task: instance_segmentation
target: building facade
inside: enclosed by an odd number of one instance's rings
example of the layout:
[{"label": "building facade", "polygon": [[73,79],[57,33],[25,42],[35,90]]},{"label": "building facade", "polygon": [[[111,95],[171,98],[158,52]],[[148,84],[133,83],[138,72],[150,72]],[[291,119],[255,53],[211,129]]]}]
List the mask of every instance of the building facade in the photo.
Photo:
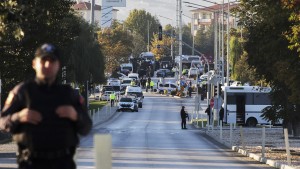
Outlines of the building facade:
[{"label": "building facade", "polygon": [[[214,25],[216,20],[219,22],[221,22],[223,17],[222,12],[222,6],[221,4],[217,4],[215,5],[203,8],[199,8],[194,10],[189,11],[192,13],[191,29],[191,33],[195,36],[198,30],[202,27],[205,29],[203,30],[205,30],[209,29],[207,28]],[[237,18],[231,15],[229,17],[229,27],[232,28],[232,27],[236,28],[237,26]],[[224,23],[226,26],[227,22],[227,19],[228,3],[225,3],[224,6]],[[229,10],[237,6],[237,4],[230,4],[229,9]]]}]

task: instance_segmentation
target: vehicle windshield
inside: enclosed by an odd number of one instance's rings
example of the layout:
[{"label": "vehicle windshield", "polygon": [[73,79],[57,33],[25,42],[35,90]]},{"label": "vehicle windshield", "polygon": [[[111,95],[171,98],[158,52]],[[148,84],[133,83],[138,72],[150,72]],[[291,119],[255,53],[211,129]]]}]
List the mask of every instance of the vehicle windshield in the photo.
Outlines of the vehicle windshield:
[{"label": "vehicle windshield", "polygon": [[111,86],[103,86],[102,90],[103,92],[108,91],[114,91],[113,87]]},{"label": "vehicle windshield", "polygon": [[120,91],[121,89],[121,87],[119,86],[113,86],[114,91]]},{"label": "vehicle windshield", "polygon": [[143,93],[141,92],[127,92],[127,95],[136,95],[138,97],[142,97],[143,95]]},{"label": "vehicle windshield", "polygon": [[122,67],[122,69],[126,69],[130,71],[132,71],[132,67]]},{"label": "vehicle windshield", "polygon": [[131,80],[123,80],[123,83],[131,83]]},{"label": "vehicle windshield", "polygon": [[120,102],[132,102],[132,98],[122,98],[121,97]]}]

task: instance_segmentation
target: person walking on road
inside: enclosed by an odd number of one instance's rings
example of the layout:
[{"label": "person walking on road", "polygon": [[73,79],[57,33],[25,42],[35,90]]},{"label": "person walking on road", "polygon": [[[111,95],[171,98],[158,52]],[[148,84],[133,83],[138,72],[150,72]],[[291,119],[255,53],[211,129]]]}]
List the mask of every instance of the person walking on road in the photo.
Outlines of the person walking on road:
[{"label": "person walking on road", "polygon": [[221,107],[220,111],[219,112],[219,120],[222,121],[222,124],[219,125],[223,125],[224,111],[224,103]]},{"label": "person walking on road", "polygon": [[192,96],[192,92],[193,90],[191,86],[188,87],[188,92],[190,98]]},{"label": "person walking on road", "polygon": [[57,83],[56,78],[60,68],[60,56],[57,48],[50,44],[45,44],[36,49],[35,57],[32,62],[32,66],[36,73],[35,79],[26,81],[19,84],[9,93],[0,117],[0,128],[11,133],[18,146],[17,161],[19,169],[75,169],[76,165],[73,159],[79,140],[78,134],[83,135],[87,135],[90,131],[92,127],[92,122],[84,106],[84,99],[68,85],[62,85]]},{"label": "person walking on road", "polygon": [[154,82],[152,79],[150,82],[150,86],[151,92],[153,92]]},{"label": "person walking on road", "polygon": [[186,119],[188,116],[188,115],[184,109],[185,109],[185,106],[182,106],[180,113],[181,117],[181,121],[182,119],[181,124],[181,128],[183,129],[187,129],[186,126]]},{"label": "person walking on road", "polygon": [[111,108],[112,107],[113,107],[115,103],[115,100],[116,96],[114,92],[113,91],[110,95]]}]

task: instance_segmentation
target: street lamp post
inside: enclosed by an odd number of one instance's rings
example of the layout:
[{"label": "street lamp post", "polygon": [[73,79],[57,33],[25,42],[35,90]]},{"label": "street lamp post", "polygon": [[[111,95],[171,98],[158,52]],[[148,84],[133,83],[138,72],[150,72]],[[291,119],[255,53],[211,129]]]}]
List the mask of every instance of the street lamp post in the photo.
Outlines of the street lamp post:
[{"label": "street lamp post", "polygon": [[228,4],[227,9],[228,7],[227,11],[228,9],[227,16],[227,56],[226,71],[226,83],[228,87],[229,85],[229,37],[230,39],[229,32],[229,23],[230,9],[230,5],[229,0],[228,0]]}]

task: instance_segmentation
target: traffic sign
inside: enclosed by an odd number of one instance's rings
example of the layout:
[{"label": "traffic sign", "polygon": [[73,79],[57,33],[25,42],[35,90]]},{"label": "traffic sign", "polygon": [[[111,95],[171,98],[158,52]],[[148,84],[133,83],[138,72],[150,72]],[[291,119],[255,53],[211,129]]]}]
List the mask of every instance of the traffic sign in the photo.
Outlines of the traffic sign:
[{"label": "traffic sign", "polygon": [[120,7],[126,7],[126,0],[102,0],[102,5],[105,6]]}]

